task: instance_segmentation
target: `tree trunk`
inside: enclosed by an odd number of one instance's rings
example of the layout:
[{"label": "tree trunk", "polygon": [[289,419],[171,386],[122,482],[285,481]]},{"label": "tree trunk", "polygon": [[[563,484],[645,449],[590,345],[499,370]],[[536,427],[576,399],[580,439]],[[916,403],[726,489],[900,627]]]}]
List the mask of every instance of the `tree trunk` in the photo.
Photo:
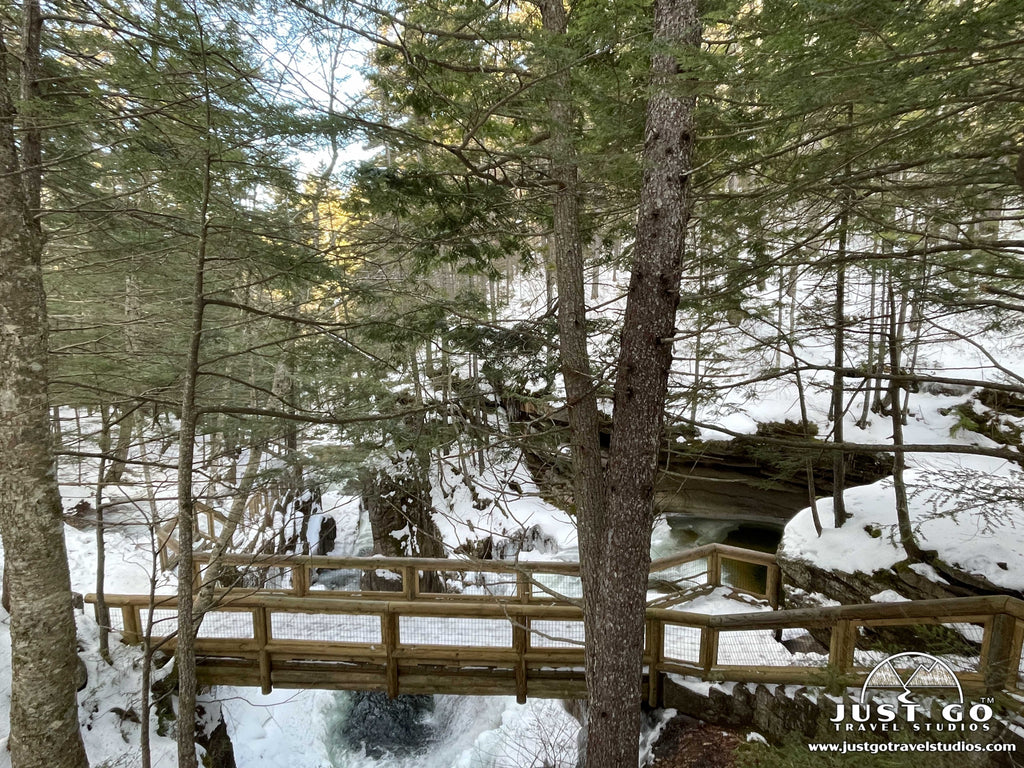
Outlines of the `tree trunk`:
[{"label": "tree trunk", "polygon": [[[645,602],[653,518],[653,490],[663,429],[664,408],[678,301],[685,233],[690,214],[690,183],[695,97],[679,95],[686,86],[676,56],[656,50],[651,62],[652,93],[647,109],[644,151],[644,170],[633,267],[626,306],[616,378],[612,435],[607,472],[605,521],[600,530],[579,536],[584,589],[600,588],[599,612],[586,614],[586,667],[589,696],[586,767],[593,768],[636,765],[639,733]],[[654,43],[658,49],[685,47],[694,52],[699,51],[700,31],[695,0],[655,0]]]},{"label": "tree trunk", "polygon": [[[833,441],[841,444],[844,440],[845,397],[844,392],[845,379],[842,372],[845,364],[845,297],[847,234],[848,228],[848,211],[844,209],[840,218],[839,245],[834,312],[835,331],[834,342],[834,366],[831,409],[833,420]],[[847,518],[845,506],[846,458],[842,451],[835,451],[832,458],[833,464],[833,522],[835,528],[841,528]]]},{"label": "tree trunk", "polygon": [[891,278],[888,287],[888,302],[889,306],[888,327],[889,362],[892,375],[889,381],[890,419],[893,431],[893,478],[897,524],[900,541],[910,559],[921,561],[923,556],[915,538],[909,512],[909,507],[905,477],[905,453],[902,448],[904,444],[903,431],[903,419],[900,396],[900,384],[898,379],[901,363],[901,347],[898,328],[899,322],[893,282],[895,278]]},{"label": "tree trunk", "polygon": [[[7,63],[13,59],[0,37],[0,330],[0,424],[5,425],[0,438],[0,526],[5,552],[5,575],[9,588],[12,667],[9,751],[13,768],[80,768],[88,765],[79,730],[75,685],[77,661],[75,628],[61,506],[52,454],[47,393],[47,320],[41,268],[43,239],[38,213],[40,170],[37,153],[40,138],[34,125],[22,123],[22,163],[18,158],[14,124],[19,121]],[[37,1],[25,3],[21,51],[23,100],[34,100],[35,76],[39,61],[40,10]]]},{"label": "tree trunk", "polygon": [[[198,414],[196,389],[200,372],[199,358],[204,327],[205,299],[205,275],[210,228],[209,213],[212,191],[212,154],[209,142],[204,149],[202,171],[202,193],[198,214],[199,227],[192,286],[192,323],[189,346],[183,374],[184,383],[179,438],[178,481],[178,527],[179,547],[177,609],[177,641],[175,660],[178,673],[179,698],[176,736],[179,768],[197,768],[195,737],[196,727],[195,718],[197,687],[194,644],[198,628],[197,618],[194,614],[195,586],[193,582],[194,512],[193,481]],[[204,97],[207,110],[207,134],[212,132],[210,88],[204,73]],[[197,27],[204,57],[206,53],[202,26],[197,17]]]},{"label": "tree trunk", "polygon": [[584,262],[579,224],[579,190],[570,96],[571,84],[568,61],[558,54],[558,47],[563,45],[567,27],[566,12],[561,0],[546,0],[540,5],[544,28],[552,37],[552,92],[548,99],[552,153],[550,174],[556,185],[553,195],[553,231],[551,242],[556,267],[560,361],[565,388],[570,431],[574,507],[580,545],[580,558],[587,563],[582,569],[584,616],[599,616],[602,612],[600,601],[603,591],[599,569],[604,528],[604,491],[596,385],[591,374],[587,342]]}]

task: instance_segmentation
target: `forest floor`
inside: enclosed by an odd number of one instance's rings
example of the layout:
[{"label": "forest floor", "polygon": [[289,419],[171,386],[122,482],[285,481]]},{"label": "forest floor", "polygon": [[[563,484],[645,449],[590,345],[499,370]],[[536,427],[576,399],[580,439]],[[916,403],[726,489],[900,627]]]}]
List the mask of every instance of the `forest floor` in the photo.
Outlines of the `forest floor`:
[{"label": "forest floor", "polygon": [[680,714],[666,724],[654,749],[653,768],[733,768],[737,765],[736,750],[746,740],[744,734],[706,723]]}]

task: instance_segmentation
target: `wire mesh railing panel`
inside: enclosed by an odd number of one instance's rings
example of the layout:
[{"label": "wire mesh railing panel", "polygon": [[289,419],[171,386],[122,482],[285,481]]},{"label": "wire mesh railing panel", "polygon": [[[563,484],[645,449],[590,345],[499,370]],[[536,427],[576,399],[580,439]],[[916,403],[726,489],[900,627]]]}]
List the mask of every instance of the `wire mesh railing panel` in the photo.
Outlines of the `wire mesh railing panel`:
[{"label": "wire mesh railing panel", "polygon": [[468,595],[477,595],[487,597],[511,597],[517,593],[517,577],[515,573],[501,572],[481,572],[466,572],[462,574],[464,587],[461,594]]},{"label": "wire mesh railing panel", "polygon": [[794,656],[776,638],[774,630],[739,630],[737,631],[720,631],[718,638],[718,665],[727,666],[792,666]]},{"label": "wire mesh railing panel", "polygon": [[362,571],[358,569],[312,569],[311,578],[310,592],[358,592],[361,588]]},{"label": "wire mesh railing panel", "polygon": [[870,669],[890,656],[908,652],[928,654],[939,659],[955,672],[980,672],[980,654],[984,636],[984,625],[965,622],[948,622],[860,627],[855,646],[854,661],[857,666]]},{"label": "wire mesh railing panel", "polygon": [[110,610],[110,614],[109,629],[118,632],[123,632],[124,628],[124,621],[122,611],[115,608]]},{"label": "wire mesh railing panel", "polygon": [[292,576],[292,569],[288,567],[254,567],[246,567],[241,574],[238,585],[250,589],[289,590],[293,587]]},{"label": "wire mesh railing panel", "polygon": [[538,599],[555,599],[559,598],[578,599],[582,598],[582,583],[580,577],[557,574],[551,574],[537,573],[532,580],[532,597]]},{"label": "wire mesh railing panel", "polygon": [[252,616],[250,612],[230,611],[211,611],[204,615],[197,637],[201,638],[218,639],[252,639],[254,635]]},{"label": "wire mesh railing panel", "polygon": [[582,621],[532,620],[530,627],[530,645],[534,648],[571,648],[582,647],[585,637],[584,625]]},{"label": "wire mesh railing panel", "polygon": [[476,647],[510,648],[512,643],[512,625],[508,619],[486,619],[401,616],[399,630],[400,643],[408,645],[434,645]]},{"label": "wire mesh railing panel", "polygon": [[649,580],[652,588],[659,588],[670,591],[691,589],[709,584],[708,575],[708,558],[699,558],[692,561],[673,566],[663,570],[652,571]]},{"label": "wire mesh railing panel", "polygon": [[757,595],[765,595],[767,590],[768,566],[750,563],[723,557],[721,561],[721,580],[723,584],[747,592]]},{"label": "wire mesh railing panel", "polygon": [[698,663],[700,658],[701,629],[697,627],[685,626],[673,624],[665,624],[663,628],[663,658],[668,661],[674,661],[686,663]]},{"label": "wire mesh railing panel", "polygon": [[[177,628],[177,611],[173,609],[157,609],[152,611],[152,626],[151,637],[156,638],[165,637],[174,633]],[[149,625],[150,612],[147,608],[141,608],[139,617],[141,633],[145,634]]]},{"label": "wire mesh railing panel", "polygon": [[449,585],[449,578],[445,572],[434,570],[421,570],[417,572],[418,574],[418,589],[421,594],[445,594],[453,591],[453,585]]},{"label": "wire mesh railing panel", "polygon": [[379,615],[362,615],[314,613],[271,613],[270,618],[270,635],[275,640],[298,640],[368,644],[378,644],[382,642],[381,633],[381,619]]}]

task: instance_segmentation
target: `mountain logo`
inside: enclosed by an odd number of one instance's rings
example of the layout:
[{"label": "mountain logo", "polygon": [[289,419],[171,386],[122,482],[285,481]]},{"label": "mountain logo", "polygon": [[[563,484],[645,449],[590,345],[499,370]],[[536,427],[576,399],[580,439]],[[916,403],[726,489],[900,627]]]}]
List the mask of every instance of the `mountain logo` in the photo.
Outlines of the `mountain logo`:
[{"label": "mountain logo", "polygon": [[952,667],[944,660],[926,653],[904,652],[887,657],[872,668],[860,690],[859,703],[838,703],[835,717],[831,719],[836,731],[898,731],[906,727],[913,731],[988,731],[994,714],[991,707],[983,703],[965,705],[962,687]]},{"label": "mountain logo", "polygon": [[935,692],[943,698],[962,704],[964,699],[961,685],[951,667],[943,660],[929,654],[916,652],[904,652],[886,658],[875,666],[868,675],[861,690],[860,701],[865,705],[879,694],[884,694],[878,698],[888,698],[883,692],[898,692],[896,698],[902,705],[915,704],[915,690],[925,689]]}]

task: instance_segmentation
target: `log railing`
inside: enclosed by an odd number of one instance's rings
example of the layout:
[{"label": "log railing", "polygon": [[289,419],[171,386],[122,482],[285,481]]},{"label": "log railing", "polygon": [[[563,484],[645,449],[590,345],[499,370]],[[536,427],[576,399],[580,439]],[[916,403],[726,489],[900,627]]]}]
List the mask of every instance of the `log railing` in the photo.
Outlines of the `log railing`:
[{"label": "log railing", "polygon": [[[270,687],[379,689],[390,693],[515,694],[521,701],[528,696],[564,698],[584,697],[582,612],[578,604],[554,598],[543,579],[578,576],[578,563],[508,564],[447,559],[311,558],[246,558],[247,565],[292,568],[292,583],[279,591],[235,589],[221,593],[217,605],[205,615],[196,645],[202,682]],[[840,679],[849,684],[861,681],[868,670],[890,653],[917,650],[939,655],[956,671],[965,690],[999,691],[1018,687],[1024,631],[1024,601],[996,596],[710,615],[685,612],[655,603],[647,608],[644,660],[649,701],[660,703],[664,675],[675,673],[706,679],[809,685]],[[175,598],[108,594],[107,603],[126,642],[139,642],[152,618],[151,641],[174,645]],[[310,589],[315,568],[337,566],[359,571],[371,569],[397,570],[402,578],[400,592],[380,593]],[[418,592],[420,573],[444,569],[504,575],[507,589],[501,594],[450,594]],[[721,562],[750,557],[759,565],[771,556],[713,545],[691,559],[691,553],[654,562],[654,573],[678,573],[681,565],[705,569],[684,578],[713,585],[721,576]],[[817,653],[790,654],[778,639],[809,631],[829,642]],[[871,631],[903,629],[880,650],[870,644]]]},{"label": "log railing", "polygon": [[[228,520],[227,516],[214,507],[198,500],[193,502],[195,511],[194,520],[194,539],[199,546],[211,546],[217,542],[217,524],[224,525]],[[176,566],[179,550],[176,534],[177,518],[156,526],[157,546],[161,570],[169,570]]]},{"label": "log railing", "polygon": [[[219,562],[249,576],[241,582],[269,592],[298,596],[310,594],[320,597],[391,599],[398,593],[408,600],[477,601],[491,599],[524,603],[571,602],[581,597],[579,564],[574,562],[518,562],[448,558],[327,557],[321,556],[225,554]],[[653,561],[650,570],[653,588],[670,590],[657,602],[668,605],[681,598],[692,597],[693,591],[725,585],[767,600],[775,608],[778,604],[781,576],[774,555],[720,544],[709,544],[674,556]],[[362,574],[372,571],[391,576],[393,590],[361,590]],[[466,583],[467,577],[478,584],[459,593],[423,590],[427,573],[437,576],[430,583]],[[763,569],[762,577],[744,578],[743,583],[731,584],[729,569],[741,564]],[[209,553],[196,552],[194,556],[195,578],[202,581],[210,561]],[[352,586],[339,586],[328,574],[349,571]],[[232,587],[229,578],[222,583]]]}]

